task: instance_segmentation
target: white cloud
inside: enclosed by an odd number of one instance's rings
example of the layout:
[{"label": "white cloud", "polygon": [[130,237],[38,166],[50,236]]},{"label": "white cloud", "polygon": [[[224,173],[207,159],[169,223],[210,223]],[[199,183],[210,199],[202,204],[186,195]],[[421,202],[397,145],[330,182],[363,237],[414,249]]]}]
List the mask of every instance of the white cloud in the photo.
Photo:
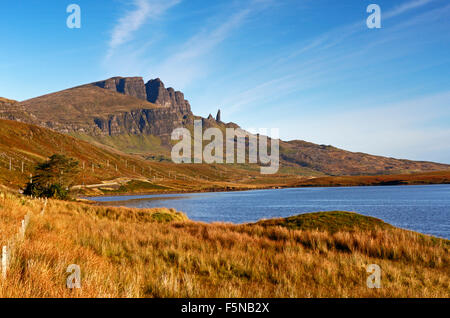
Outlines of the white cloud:
[{"label": "white cloud", "polygon": [[[119,19],[111,35],[108,53],[104,61],[105,66],[109,69],[108,73],[115,74],[119,71],[125,70],[124,74],[128,74],[133,70],[139,70],[144,77],[160,77],[167,84],[181,90],[189,83],[208,74],[210,70],[209,57],[214,58],[212,53],[255,13],[266,9],[273,4],[275,0],[253,0],[242,3],[232,2],[225,8],[220,5],[221,11],[213,12],[208,20],[203,22],[203,26],[190,36],[173,47],[166,47],[170,50],[162,60],[156,60],[147,56],[148,50],[154,38],[146,39],[146,46],[142,49],[142,44],[136,45],[138,38],[134,38],[136,32],[146,23],[154,19],[159,18],[169,9],[183,0],[134,0],[134,9],[126,13],[123,17]],[[142,73],[143,68],[149,71]],[[117,61],[122,61],[119,66]],[[229,9],[229,13],[224,13]],[[126,55],[126,59],[121,58]]]},{"label": "white cloud", "polygon": [[129,11],[122,17],[118,21],[112,32],[109,44],[109,52],[108,56],[113,55],[114,49],[126,43],[132,39],[133,33],[137,31],[149,20],[158,18],[169,9],[182,1],[180,0],[133,0],[134,10]]},{"label": "white cloud", "polygon": [[233,14],[220,24],[200,31],[196,34],[177,47],[175,53],[169,56],[152,70],[168,82],[180,89],[196,78],[205,74],[207,67],[205,62],[202,58],[216,48],[221,43],[227,39],[233,31],[243,24],[251,12],[251,9],[245,8]]}]

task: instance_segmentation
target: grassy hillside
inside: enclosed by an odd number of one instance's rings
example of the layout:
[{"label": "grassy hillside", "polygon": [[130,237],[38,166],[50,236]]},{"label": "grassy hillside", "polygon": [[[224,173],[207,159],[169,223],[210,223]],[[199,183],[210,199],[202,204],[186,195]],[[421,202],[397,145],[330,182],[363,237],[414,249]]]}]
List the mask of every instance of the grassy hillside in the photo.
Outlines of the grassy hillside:
[{"label": "grassy hillside", "polygon": [[53,121],[62,123],[83,124],[91,121],[95,117],[122,113],[132,110],[145,108],[147,109],[156,108],[157,106],[146,101],[98,87],[88,85],[73,88],[31,99],[21,102],[26,110],[36,115],[41,122]]},{"label": "grassy hillside", "polygon": [[140,135],[124,134],[112,136],[102,135],[104,136],[91,136],[87,134],[76,134],[72,133],[71,136],[96,144],[102,144],[130,154],[136,154],[140,155],[144,158],[149,158],[155,161],[160,158],[166,161],[170,161],[170,155],[171,147],[162,144],[161,138],[151,135]]},{"label": "grassy hillside", "polygon": [[301,176],[311,174],[310,172],[298,170],[293,171],[281,169],[280,173],[273,175],[261,175],[258,165],[238,164],[229,165],[225,164],[175,164],[169,161],[146,160],[140,155],[130,155],[98,143],[90,143],[44,128],[15,121],[0,120],[0,183],[14,189],[22,188],[28,181],[34,166],[56,153],[62,153],[78,160],[81,166],[86,167],[76,177],[75,184],[83,186],[76,189],[80,194],[97,195],[116,193],[202,192],[207,191],[242,190],[266,188],[305,186],[321,186],[395,184],[405,184],[448,183],[450,179],[450,172],[440,172],[386,176],[323,177],[313,178]]},{"label": "grassy hillside", "polygon": [[212,191],[250,189],[279,186],[299,181],[299,177],[292,175],[280,174],[268,176],[260,175],[259,168],[237,165],[175,164],[171,162],[161,162],[149,161],[140,156],[130,155],[100,144],[95,145],[46,128],[8,120],[0,120],[0,184],[16,189],[24,186],[29,179],[35,165],[46,160],[52,154],[61,153],[78,160],[82,169],[75,179],[76,185],[97,185],[99,186],[77,189],[89,194],[102,194],[109,191],[124,192],[159,192],[163,189],[169,192],[200,191]]},{"label": "grassy hillside", "polygon": [[[53,154],[57,153],[61,153],[79,160],[81,167],[84,161],[85,168],[78,176],[76,181],[81,184],[84,182],[86,184],[98,182],[119,177],[133,177],[133,171],[125,167],[125,164],[128,159],[129,166],[136,165],[144,165],[144,161],[140,159],[120,153],[114,150],[96,147],[89,143],[43,128],[14,121],[4,120],[0,120],[0,183],[15,188],[22,185],[29,180],[29,177],[36,163],[44,161]],[[118,164],[118,171],[115,171],[115,164]],[[107,170],[108,159],[111,164]]]},{"label": "grassy hillside", "polygon": [[[0,245],[8,244],[13,252],[7,278],[0,281],[0,297],[450,297],[450,242],[393,227],[368,217],[341,212],[312,214],[254,224],[241,225],[197,223],[187,220],[183,214],[164,209],[140,210],[102,207],[79,203],[72,203],[50,200],[42,215],[44,202],[1,191],[0,197]],[[81,289],[72,291],[66,289],[67,267],[71,264],[78,264],[81,270]],[[366,267],[370,264],[377,264],[382,268],[381,289],[369,289],[366,285],[367,274]],[[17,240],[18,225],[28,212],[31,218],[23,240]]]},{"label": "grassy hillside", "polygon": [[400,159],[378,156],[357,152],[351,152],[328,145],[321,145],[299,140],[295,140],[287,142],[280,142],[280,155],[284,166],[299,166],[322,172],[322,173],[335,176],[344,175],[383,175],[424,172],[450,170],[450,165],[431,162]]}]

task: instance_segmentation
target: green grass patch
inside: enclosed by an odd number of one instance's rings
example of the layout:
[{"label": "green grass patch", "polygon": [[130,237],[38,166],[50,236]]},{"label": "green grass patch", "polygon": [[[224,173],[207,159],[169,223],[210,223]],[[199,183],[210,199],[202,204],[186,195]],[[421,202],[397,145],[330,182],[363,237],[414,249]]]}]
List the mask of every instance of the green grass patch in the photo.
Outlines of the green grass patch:
[{"label": "green grass patch", "polygon": [[254,224],[266,227],[271,226],[280,226],[295,230],[313,230],[326,231],[332,233],[340,231],[371,230],[378,228],[383,228],[392,227],[392,226],[379,219],[350,212],[338,211],[333,211],[329,212],[321,212],[301,214],[300,215],[284,218],[265,220],[260,221]]}]

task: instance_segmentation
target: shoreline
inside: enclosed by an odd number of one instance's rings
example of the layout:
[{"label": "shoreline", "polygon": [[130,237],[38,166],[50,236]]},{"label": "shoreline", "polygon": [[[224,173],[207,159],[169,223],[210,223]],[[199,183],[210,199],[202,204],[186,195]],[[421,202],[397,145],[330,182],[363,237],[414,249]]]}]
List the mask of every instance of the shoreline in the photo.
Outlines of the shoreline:
[{"label": "shoreline", "polygon": [[[429,182],[431,183],[419,183],[397,184],[369,184],[347,185],[309,185],[287,186],[273,186],[257,188],[233,188],[229,189],[225,188],[214,188],[214,190],[208,191],[209,190],[201,191],[169,191],[139,192],[125,192],[106,194],[97,195],[97,194],[78,196],[74,199],[76,200],[87,201],[92,202],[88,198],[93,198],[129,196],[156,195],[185,194],[199,194],[204,193],[227,192],[243,192],[248,191],[271,190],[289,189],[306,188],[334,188],[357,187],[376,187],[385,186],[389,187],[398,186],[417,186],[424,185],[422,186],[433,185],[443,185],[450,184],[450,182],[435,183]],[[104,201],[107,202],[116,202],[114,201]]]},{"label": "shoreline", "polygon": [[[222,222],[236,224],[244,224],[250,222],[257,222],[266,219],[271,219],[281,217],[287,217],[299,214],[309,213],[314,211],[343,210],[374,217],[379,217],[381,216],[370,209],[367,211],[361,207],[359,209],[337,206],[330,206],[326,207],[322,206],[311,209],[294,210],[293,214],[269,214],[255,218],[234,220],[226,218],[210,218],[205,219],[196,214],[196,209],[191,209],[187,211],[183,210],[184,202],[175,202],[172,200],[211,200],[219,202],[223,198],[233,198],[233,191],[229,191],[228,194],[215,194],[204,192],[152,194],[135,194],[111,196],[107,196],[84,198],[83,202],[91,204],[94,206],[113,207],[121,207],[141,209],[155,208],[159,207],[174,208],[189,213],[189,219],[195,222],[204,222],[209,223]],[[284,188],[289,191],[280,191],[265,193],[261,191],[278,189],[266,189],[248,190],[245,192],[252,191],[248,195],[279,197],[283,197],[285,192],[288,195],[302,195],[303,191],[300,186],[295,188]],[[427,235],[448,239],[448,234],[443,234],[446,230],[438,231],[427,231],[416,226],[411,227],[407,226],[401,222],[397,224],[395,219],[388,218],[391,224],[396,224],[397,227]],[[434,184],[439,188],[433,187],[421,187],[424,185],[415,185],[418,187],[410,187],[413,193],[429,192],[447,190],[446,184]],[[387,193],[402,191],[406,193],[411,193],[405,187],[395,186],[390,186],[390,188],[379,189]],[[319,187],[311,187],[308,189],[319,189],[319,191],[324,191],[328,188],[334,188],[333,192],[340,188],[344,191],[359,191],[354,187],[324,187],[320,190]],[[370,190],[370,186],[359,186],[362,192],[356,193],[371,193],[379,190]],[[214,209],[216,205],[220,206],[220,203],[210,203],[209,209]],[[307,197],[311,190],[305,189]],[[291,191],[296,189],[300,192]],[[392,213],[396,210],[391,208]],[[108,198],[105,200],[101,198]]]}]

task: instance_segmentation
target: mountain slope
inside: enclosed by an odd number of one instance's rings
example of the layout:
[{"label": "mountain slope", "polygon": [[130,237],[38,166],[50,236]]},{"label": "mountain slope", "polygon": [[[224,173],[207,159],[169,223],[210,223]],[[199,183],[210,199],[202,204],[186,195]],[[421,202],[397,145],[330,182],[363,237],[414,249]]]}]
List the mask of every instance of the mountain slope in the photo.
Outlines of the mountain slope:
[{"label": "mountain slope", "polygon": [[5,119],[20,121],[30,123],[36,123],[38,122],[34,115],[26,111],[24,106],[18,102],[14,100],[7,99],[0,96],[0,118]]},{"label": "mountain slope", "polygon": [[4,185],[14,189],[22,188],[28,181],[35,165],[46,160],[50,156],[57,153],[64,154],[77,160],[84,169],[75,177],[75,184],[88,186],[87,188],[77,187],[87,193],[95,194],[127,192],[192,192],[255,189],[287,185],[300,181],[300,177],[284,175],[261,176],[256,166],[245,167],[229,165],[184,164],[180,165],[169,162],[157,162],[146,160],[139,156],[126,154],[116,149],[96,143],[91,143],[45,128],[16,121],[0,119],[0,185]]},{"label": "mountain slope", "polygon": [[280,156],[285,165],[292,164],[320,171],[329,175],[368,175],[391,174],[409,173],[446,170],[450,170],[450,165],[421,161],[415,161],[378,156],[362,153],[352,152],[333,147],[334,146],[319,145],[303,141],[295,140],[293,141],[280,143]]},{"label": "mountain slope", "polygon": [[[124,168],[125,160],[135,165],[139,164],[144,165],[144,161],[118,152],[113,149],[99,148],[87,142],[37,126],[8,120],[0,120],[0,183],[13,187],[21,186],[29,180],[30,175],[33,171],[33,167],[39,162],[43,162],[51,155],[57,153],[62,153],[78,160],[81,166],[84,162],[85,168],[84,172],[79,175],[76,181],[80,184],[98,183],[104,180],[113,179],[119,177],[133,177],[133,172]],[[110,169],[104,169],[108,161],[110,162]],[[114,164],[118,164],[118,171],[112,168]]]},{"label": "mountain slope", "polygon": [[[124,78],[115,77],[110,79],[89,84],[31,99],[17,104],[7,104],[0,113],[0,118],[13,119],[36,124],[92,142],[98,142],[128,153],[139,154],[144,158],[156,158],[170,160],[171,132],[178,127],[187,127],[192,130],[193,121],[197,118],[192,112],[189,102],[184,99],[184,94],[171,88],[166,88],[160,79],[149,80],[146,84],[141,77]],[[308,170],[311,174],[344,175],[364,175],[408,173],[429,171],[450,170],[450,165],[426,162],[403,160],[347,151],[330,146],[319,145],[303,141],[296,140],[287,142],[280,141],[280,160],[282,171],[303,174]],[[217,127],[224,131],[226,127],[238,127],[231,123],[225,123],[210,116],[202,119],[204,127]]]}]

